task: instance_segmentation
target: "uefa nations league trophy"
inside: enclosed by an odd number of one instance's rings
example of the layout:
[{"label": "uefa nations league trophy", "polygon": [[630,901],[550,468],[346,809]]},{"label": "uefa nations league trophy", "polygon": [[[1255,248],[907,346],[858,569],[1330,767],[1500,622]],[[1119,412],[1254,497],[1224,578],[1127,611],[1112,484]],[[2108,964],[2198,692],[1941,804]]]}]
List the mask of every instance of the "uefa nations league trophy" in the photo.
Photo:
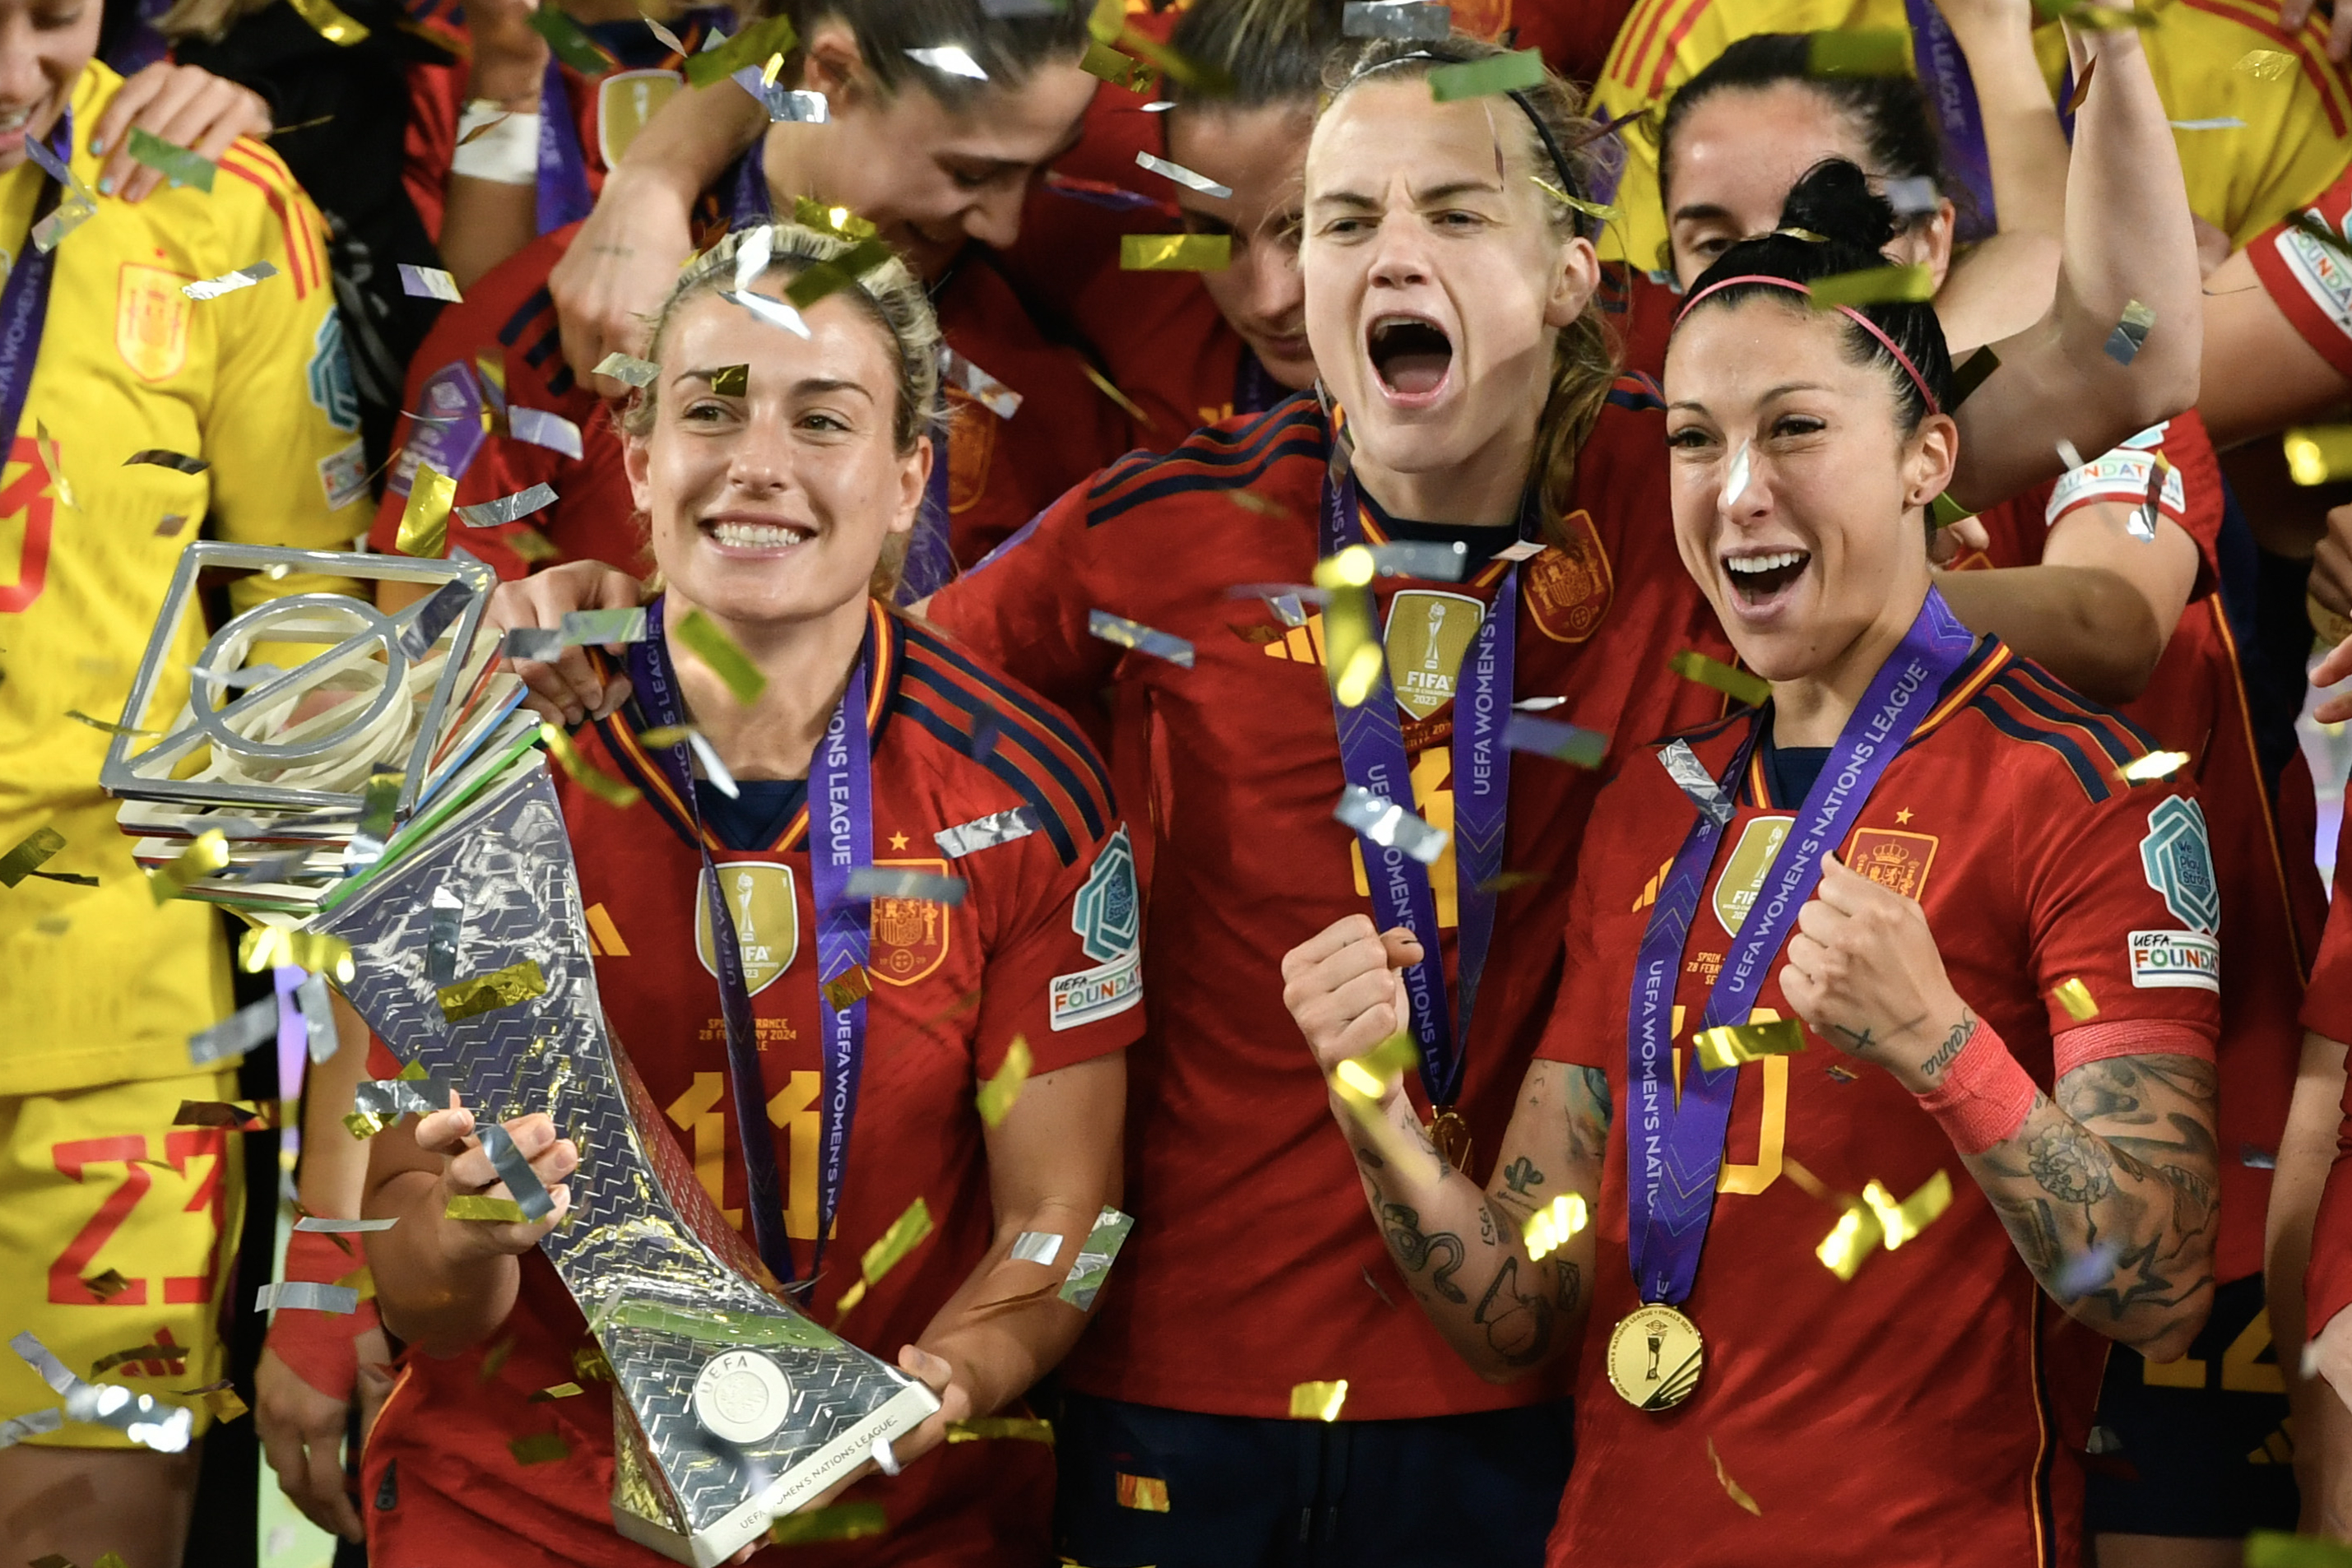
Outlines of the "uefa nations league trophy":
[{"label": "uefa nations league trophy", "polygon": [[[188,892],[349,942],[355,974],[341,988],[362,1017],[436,1096],[453,1087],[483,1125],[542,1111],[580,1150],[569,1217],[540,1243],[594,1331],[615,1380],[614,1522],[622,1534],[698,1568],[720,1563],[936,1411],[928,1388],[798,1313],[775,1289],[750,1247],[719,1216],[605,1026],[566,826],[515,678],[496,668],[494,637],[480,627],[490,574],[471,560],[417,561],[199,544],[187,552],[121,724],[140,727],[203,567],[396,577],[432,587],[425,598],[394,616],[324,594],[267,604],[227,623],[197,659],[190,707],[143,752],[119,734],[105,773],[129,830],[165,836],[142,841],[142,858],[168,864],[177,845],[219,829],[232,847],[219,875],[194,879]],[[247,666],[259,632],[276,646],[309,641],[326,650],[290,672]],[[339,707],[296,721],[322,683],[347,693]]]}]

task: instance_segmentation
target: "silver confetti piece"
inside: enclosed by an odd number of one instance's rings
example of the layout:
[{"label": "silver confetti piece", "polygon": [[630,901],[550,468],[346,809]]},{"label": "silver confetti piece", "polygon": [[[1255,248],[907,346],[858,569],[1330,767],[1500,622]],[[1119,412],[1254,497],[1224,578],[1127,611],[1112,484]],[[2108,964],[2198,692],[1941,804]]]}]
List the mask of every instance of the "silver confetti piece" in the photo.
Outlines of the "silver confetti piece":
[{"label": "silver confetti piece", "polygon": [[619,380],[631,386],[640,388],[651,384],[660,374],[657,364],[614,351],[608,353],[594,368],[593,374]]},{"label": "silver confetti piece", "polygon": [[534,484],[524,491],[484,502],[457,507],[455,510],[460,521],[467,527],[483,528],[513,523],[554,503],[558,498],[551,487],[543,482]]},{"label": "silver confetti piece", "polygon": [[1056,15],[1066,9],[1066,0],[980,0],[983,13],[992,18],[1036,17]]},{"label": "silver confetti piece", "polygon": [[1543,719],[1515,710],[1506,721],[1502,739],[1507,749],[1539,754],[1590,769],[1600,767],[1607,752],[1608,736],[1563,721]]},{"label": "silver confetti piece", "polygon": [[2062,437],[2055,442],[2055,449],[2069,472],[2084,468],[2085,464],[2077,447],[2070,441]]},{"label": "silver confetti piece", "polygon": [[265,260],[214,278],[187,284],[181,289],[184,296],[194,300],[208,300],[254,285],[268,278],[278,276],[279,270],[271,263]]},{"label": "silver confetti piece", "polygon": [[454,890],[443,885],[433,889],[430,900],[427,950],[425,969],[426,980],[438,988],[456,983],[463,921],[463,901]]},{"label": "silver confetti piece", "polygon": [[284,1281],[257,1287],[255,1310],[265,1311],[284,1309],[310,1310],[337,1314],[355,1313],[359,1303],[358,1289],[310,1281]]},{"label": "silver confetti piece", "polygon": [[2100,1242],[2086,1253],[2066,1261],[2053,1285],[2053,1294],[2060,1302],[2071,1302],[2110,1280],[2120,1257],[2119,1249],[2112,1242]]},{"label": "silver confetti piece", "polygon": [[1747,491],[1752,476],[1751,456],[1752,443],[1745,440],[1733,458],[1718,499],[1718,510],[1727,510],[1735,505]]},{"label": "silver confetti piece", "polygon": [[1413,541],[1393,541],[1370,547],[1377,574],[1384,576],[1405,577],[1426,581],[1459,582],[1465,574],[1467,562],[1467,546],[1460,542]]},{"label": "silver confetti piece", "polygon": [[1089,632],[1094,637],[1167,660],[1188,669],[1194,666],[1195,650],[1192,642],[1095,608],[1089,612]]},{"label": "silver confetti piece", "polygon": [[1035,811],[1025,805],[972,820],[935,833],[934,839],[944,856],[951,859],[961,858],[979,850],[1015,840],[1034,832],[1038,825]]},{"label": "silver confetti piece", "polygon": [[1423,41],[1441,41],[1446,37],[1453,27],[1450,6],[1421,0],[1349,0],[1343,7],[1343,35],[1353,37],[1381,37]]},{"label": "silver confetti piece", "polygon": [[462,296],[452,275],[445,269],[421,267],[404,262],[396,264],[404,293],[411,297],[436,299],[450,302],[462,302]]},{"label": "silver confetti piece", "polygon": [[940,351],[940,367],[943,377],[964,391],[999,418],[1010,420],[1016,414],[1023,401],[1022,395],[1012,390],[954,350],[943,345]]},{"label": "silver confetti piece", "polygon": [[1180,185],[1219,199],[1230,199],[1233,194],[1231,188],[1171,161],[1158,157],[1139,150],[1136,154],[1136,162],[1139,167],[1160,175]]},{"label": "silver confetti piece", "polygon": [[989,79],[987,73],[962,47],[951,45],[928,47],[908,48],[903,51],[908,58],[937,71],[975,80],[985,81]]},{"label": "silver confetti piece", "polygon": [[1520,540],[1496,552],[1493,560],[1514,563],[1525,561],[1543,552],[1547,546],[1539,541]]},{"label": "silver confetti piece", "polygon": [[2244,128],[2245,121],[2237,116],[2173,121],[2168,123],[2177,131],[2199,132],[2229,130]]},{"label": "silver confetti piece", "polygon": [[2250,1142],[2242,1143],[2241,1163],[2244,1167],[2250,1169],[2275,1170],[2277,1166],[2276,1153],[2263,1149]]},{"label": "silver confetti piece", "polygon": [[1942,198],[1940,190],[1932,177],[1921,176],[1891,178],[1885,181],[1882,187],[1885,197],[1899,217],[1919,216],[1935,213],[1939,209]]},{"label": "silver confetti piece", "polygon": [[64,1414],[58,1408],[29,1413],[0,1423],[0,1449],[4,1449],[30,1436],[58,1431],[63,1426]]},{"label": "silver confetti piece", "polygon": [[278,1024],[278,1002],[274,994],[242,1007],[222,1022],[188,1037],[190,1064],[200,1067],[239,1058],[265,1042],[276,1038]]},{"label": "silver confetti piece", "polygon": [[1395,848],[1425,866],[1437,861],[1452,835],[1434,827],[1405,808],[1359,785],[1346,786],[1333,816],[1377,846]]},{"label": "silver confetti piece", "polygon": [[656,38],[674,54],[685,56],[691,52],[681,38],[657,19],[644,16],[643,20]]},{"label": "silver confetti piece", "polygon": [[312,1064],[321,1064],[332,1058],[341,1045],[331,1013],[327,978],[322,972],[310,972],[293,992],[294,1001],[305,1026],[307,1053]]},{"label": "silver confetti piece", "polygon": [[731,799],[740,799],[740,788],[730,772],[708,741],[698,730],[688,734],[688,743],[694,755],[702,764],[706,778],[723,795]]},{"label": "silver confetti piece", "polygon": [[562,635],[568,644],[582,646],[627,645],[645,641],[647,635],[647,610],[642,606],[566,612],[561,624]]},{"label": "silver confetti piece", "polygon": [[1134,1224],[1132,1217],[1106,1205],[1075,1258],[1058,1298],[1084,1311],[1090,1310],[1116,1258]]},{"label": "silver confetti piece", "polygon": [[422,659],[451,626],[460,618],[477,593],[461,579],[449,579],[405,614],[397,639],[402,651],[412,660]]},{"label": "silver confetti piece", "polygon": [[125,460],[124,466],[145,465],[161,467],[189,475],[202,474],[210,467],[209,461],[202,458],[161,448],[145,448],[136,452]]},{"label": "silver confetti piece", "polygon": [[809,340],[813,334],[797,310],[783,301],[755,293],[730,290],[721,292],[719,297],[743,309],[757,319]]},{"label": "silver confetti piece", "polygon": [[345,872],[350,875],[376,864],[393,830],[404,776],[395,770],[378,769],[370,778],[363,791],[362,815],[345,848],[343,859]]},{"label": "silver confetti piece", "polygon": [[1058,1256],[1064,1237],[1056,1233],[1023,1232],[1017,1237],[1010,1255],[1012,1259],[1050,1266]]},{"label": "silver confetti piece", "polygon": [[342,1218],[306,1215],[297,1221],[293,1228],[298,1231],[317,1234],[375,1234],[390,1229],[398,1223],[397,1217],[376,1219]]},{"label": "silver confetti piece", "polygon": [[1661,750],[1659,755],[1667,772],[1685,794],[1719,826],[1728,826],[1736,810],[1709,772],[1685,742],[1677,739]]},{"label": "silver confetti piece", "polygon": [[823,124],[830,121],[829,101],[823,92],[789,87],[781,81],[761,84],[760,68],[746,68],[733,78],[761,103],[771,123],[802,123]]},{"label": "silver confetti piece", "polygon": [[853,868],[845,886],[845,896],[852,900],[890,898],[927,901],[954,906],[963,902],[969,885],[961,879],[918,871],[908,868],[865,866]]},{"label": "silver confetti piece", "polygon": [[[515,439],[559,452],[576,461],[583,458],[583,451],[580,428],[574,422],[554,412],[534,408],[512,407],[508,412],[509,431]],[[554,500],[551,491],[547,500]]]},{"label": "silver confetti piece", "polygon": [[533,628],[519,627],[507,630],[502,639],[500,651],[509,660],[547,662],[555,659],[568,644],[561,628]]},{"label": "silver confetti piece", "polygon": [[478,1129],[478,1136],[497,1173],[529,1220],[535,1221],[548,1217],[556,1211],[553,1199],[503,1124],[487,1121]]},{"label": "silver confetti piece", "polygon": [[1565,704],[1568,699],[1560,696],[1538,696],[1518,700],[1512,704],[1514,710],[1528,713],[1540,713]]},{"label": "silver confetti piece", "polygon": [[65,1400],[64,1419],[113,1427],[140,1445],[160,1452],[177,1453],[186,1449],[192,1431],[192,1413],[186,1407],[168,1405],[115,1384],[90,1384],[73,1373],[29,1331],[16,1335],[11,1347]]},{"label": "silver confetti piece", "polygon": [[387,1123],[408,1114],[422,1116],[448,1108],[449,1097],[446,1085],[429,1078],[424,1080],[393,1079],[364,1081],[354,1088],[354,1109],[361,1115]]},{"label": "silver confetti piece", "polygon": [[2134,299],[2127,302],[2118,324],[2111,332],[2105,344],[2106,353],[2121,365],[2130,365],[2143,347],[2155,321],[2153,309]]}]

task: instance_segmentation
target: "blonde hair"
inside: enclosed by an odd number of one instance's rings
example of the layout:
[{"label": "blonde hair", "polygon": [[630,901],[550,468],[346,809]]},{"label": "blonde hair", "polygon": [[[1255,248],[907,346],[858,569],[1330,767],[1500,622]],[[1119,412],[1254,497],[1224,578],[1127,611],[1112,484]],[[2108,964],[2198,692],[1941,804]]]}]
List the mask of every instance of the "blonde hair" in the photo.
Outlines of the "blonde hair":
[{"label": "blonde hair", "polygon": [[[835,294],[852,300],[892,342],[897,394],[891,426],[894,450],[903,456],[914,450],[920,437],[943,432],[945,416],[940,388],[943,340],[925,289],[901,260],[892,256],[867,268]],[[696,300],[735,289],[738,255],[755,235],[766,235],[771,257],[758,279],[780,274],[789,280],[850,255],[854,241],[797,224],[774,224],[733,232],[688,263],[651,320],[647,357],[658,364],[672,324],[683,309]],[[635,390],[615,416],[624,437],[641,441],[652,433],[659,414],[659,382]],[[898,532],[886,542],[870,590],[887,600],[897,586],[910,536]],[[943,459],[935,439],[934,461]]]},{"label": "blonde hair", "polygon": [[[1599,417],[1620,368],[1619,348],[1595,304],[1591,301],[1577,319],[1557,333],[1546,399],[1538,418],[1536,463],[1548,532],[1555,531],[1573,493],[1579,453]],[[1496,115],[1495,124],[1518,126],[1523,153],[1537,172],[1551,229],[1563,239],[1586,232],[1591,220],[1561,195],[1586,202],[1602,166],[1593,152],[1595,125],[1584,115],[1582,99],[1575,87],[1547,68],[1538,83],[1511,94],[1517,109]],[[1499,58],[1511,50],[1457,33],[1440,42],[1375,39],[1338,57],[1326,79],[1327,96],[1318,118],[1365,80],[1422,79],[1441,67]]]},{"label": "blonde hair", "polygon": [[177,0],[156,24],[158,30],[173,41],[193,37],[216,43],[236,23],[261,12],[276,0]]}]

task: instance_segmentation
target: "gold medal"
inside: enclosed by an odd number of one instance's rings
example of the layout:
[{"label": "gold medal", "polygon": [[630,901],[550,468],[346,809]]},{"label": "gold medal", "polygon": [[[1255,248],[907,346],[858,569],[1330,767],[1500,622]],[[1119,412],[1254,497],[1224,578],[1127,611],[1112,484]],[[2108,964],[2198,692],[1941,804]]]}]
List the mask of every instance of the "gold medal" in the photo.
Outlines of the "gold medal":
[{"label": "gold medal", "polygon": [[1636,1408],[1651,1412],[1668,1410],[1683,1403],[1697,1386],[1703,1367],[1704,1343],[1696,1323],[1671,1305],[1643,1304],[1620,1321],[1612,1333],[1605,1364],[1610,1382],[1619,1394]]},{"label": "gold medal", "polygon": [[1440,1108],[1435,1111],[1431,1127],[1432,1139],[1442,1160],[1452,1169],[1467,1173],[1471,1149],[1471,1134],[1465,1121],[1451,1108]]},{"label": "gold medal", "polygon": [[2332,647],[2342,642],[2348,636],[2352,636],[2352,618],[2338,615],[2326,607],[2315,596],[2306,594],[2306,615],[2315,633],[2321,641]]}]

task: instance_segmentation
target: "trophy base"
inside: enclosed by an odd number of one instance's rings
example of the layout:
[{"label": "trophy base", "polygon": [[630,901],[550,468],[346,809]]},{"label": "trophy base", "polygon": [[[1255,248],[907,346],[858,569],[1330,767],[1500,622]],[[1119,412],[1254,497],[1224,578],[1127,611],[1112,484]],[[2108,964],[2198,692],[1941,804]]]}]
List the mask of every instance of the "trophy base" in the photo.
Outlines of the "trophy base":
[{"label": "trophy base", "polygon": [[[761,1538],[777,1518],[793,1512],[850,1474],[869,1457],[877,1441],[891,1440],[913,1429],[940,1407],[928,1387],[919,1383],[910,1384],[862,1420],[845,1430],[772,1489],[752,1497],[698,1532],[689,1532],[669,1521],[652,1517],[624,1502],[619,1494],[626,1489],[627,1457],[621,1456],[616,1473],[613,1514],[616,1530],[625,1537],[692,1568],[713,1568]],[[615,1431],[619,1444],[628,1444],[635,1434]]]}]

